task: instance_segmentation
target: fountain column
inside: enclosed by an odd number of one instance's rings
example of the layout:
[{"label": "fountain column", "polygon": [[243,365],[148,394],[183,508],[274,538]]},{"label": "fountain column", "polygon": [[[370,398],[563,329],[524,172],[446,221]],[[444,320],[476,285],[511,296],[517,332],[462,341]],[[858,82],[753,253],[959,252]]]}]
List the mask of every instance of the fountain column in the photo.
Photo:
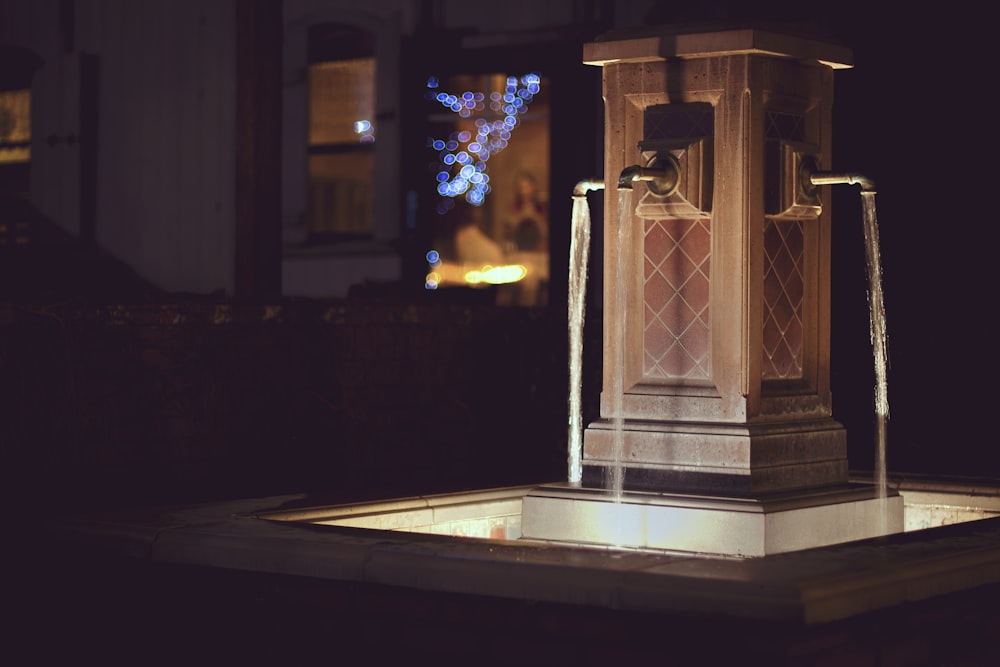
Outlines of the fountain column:
[{"label": "fountain column", "polygon": [[[752,27],[699,32],[660,28],[610,35],[584,46],[584,62],[602,67],[605,104],[604,358],[601,418],[584,431],[583,484],[576,488],[545,487],[525,500],[525,536],[753,555],[868,537],[882,524],[871,489],[849,485],[845,429],[833,418],[830,384],[830,209],[821,200],[825,190],[803,182],[801,163],[830,167],[833,70],[851,66],[851,52],[840,45]],[[625,198],[618,197],[617,176],[631,166],[647,167],[669,152],[680,166],[680,186],[668,197],[639,181]],[[732,538],[685,540],[664,524],[694,520]],[[889,533],[902,529],[902,501],[890,498]],[[615,472],[625,493],[609,503],[602,489]],[[599,536],[598,523],[616,523],[615,537]],[[800,534],[814,521],[831,527],[822,534]],[[617,241],[621,214],[628,242]],[[623,300],[616,276],[626,281]]]}]

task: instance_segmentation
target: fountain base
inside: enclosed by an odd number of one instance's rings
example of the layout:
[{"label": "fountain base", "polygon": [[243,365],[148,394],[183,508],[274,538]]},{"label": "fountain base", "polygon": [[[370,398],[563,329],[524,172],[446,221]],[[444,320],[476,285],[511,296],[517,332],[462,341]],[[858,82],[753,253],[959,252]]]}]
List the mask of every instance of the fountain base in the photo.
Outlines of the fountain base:
[{"label": "fountain base", "polygon": [[575,487],[568,484],[553,484],[535,488],[523,498],[522,537],[526,539],[562,543],[604,545],[616,548],[671,551],[747,557],[762,556],[836,544],[901,532],[904,526],[902,497],[892,491],[882,500],[871,485],[851,485],[769,495],[755,498],[698,496],[683,494],[625,492],[618,501],[604,490]]}]

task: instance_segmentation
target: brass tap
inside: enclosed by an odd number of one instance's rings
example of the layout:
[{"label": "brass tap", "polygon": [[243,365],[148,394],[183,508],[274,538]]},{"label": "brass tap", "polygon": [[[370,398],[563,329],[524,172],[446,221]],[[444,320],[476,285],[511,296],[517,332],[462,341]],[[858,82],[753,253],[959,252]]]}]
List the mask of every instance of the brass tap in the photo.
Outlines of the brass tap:
[{"label": "brass tap", "polygon": [[808,195],[814,194],[816,186],[841,184],[860,185],[863,192],[875,192],[875,184],[873,180],[861,174],[849,172],[841,173],[818,171],[818,165],[813,157],[806,157],[801,160],[799,167],[800,176],[799,180],[801,188]]},{"label": "brass tap", "polygon": [[573,190],[572,197],[585,197],[588,192],[598,190],[603,190],[605,186],[603,180],[591,179],[587,179],[577,183]]},{"label": "brass tap", "polygon": [[656,196],[665,198],[674,194],[679,187],[680,173],[680,165],[676,157],[669,153],[664,153],[653,157],[645,168],[635,165],[625,168],[621,173],[618,183],[618,189],[632,189],[634,181],[645,181],[650,192]]}]

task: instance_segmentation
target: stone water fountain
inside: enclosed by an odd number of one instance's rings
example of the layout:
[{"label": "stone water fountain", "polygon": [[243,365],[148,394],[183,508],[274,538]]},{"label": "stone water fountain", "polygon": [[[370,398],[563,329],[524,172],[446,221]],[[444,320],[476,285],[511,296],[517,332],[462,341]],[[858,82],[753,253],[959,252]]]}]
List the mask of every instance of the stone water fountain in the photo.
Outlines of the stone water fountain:
[{"label": "stone water fountain", "polygon": [[[849,483],[845,428],[833,419],[830,386],[830,208],[811,178],[831,161],[831,115],[834,69],[850,66],[850,53],[841,46],[750,29],[690,34],[653,33],[587,44],[584,61],[602,67],[606,112],[605,157],[604,357],[601,419],[585,428],[582,474],[565,484],[543,486],[525,496],[522,525],[525,538],[754,556],[844,542],[903,530],[903,500],[896,494]],[[611,494],[602,491],[619,475]]]},{"label": "stone water fountain", "polygon": [[[401,590],[463,595],[460,600],[501,598],[606,610],[780,621],[774,636],[801,636],[807,626],[1000,583],[1000,517],[1000,493],[996,486],[964,487],[936,482],[857,483],[848,477],[845,429],[835,420],[830,389],[830,213],[828,188],[815,183],[856,183],[856,179],[831,177],[831,105],[835,69],[850,66],[851,53],[838,45],[754,27],[690,33],[660,29],[608,36],[584,47],[585,61],[603,67],[607,122],[605,152],[605,199],[604,362],[600,420],[582,426],[582,452],[570,451],[568,480],[545,484],[331,506],[310,506],[306,496],[247,499],[192,508],[71,520],[61,526],[59,554],[85,549],[146,559],[150,562],[296,577],[298,581],[349,582]],[[658,652],[658,631],[634,636]]]}]

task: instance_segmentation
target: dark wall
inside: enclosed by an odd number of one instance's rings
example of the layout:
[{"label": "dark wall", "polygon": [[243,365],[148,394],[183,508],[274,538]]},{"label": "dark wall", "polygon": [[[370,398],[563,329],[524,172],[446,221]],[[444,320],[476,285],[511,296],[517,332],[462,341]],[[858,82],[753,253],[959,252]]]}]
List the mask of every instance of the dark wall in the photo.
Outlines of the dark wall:
[{"label": "dark wall", "polygon": [[310,492],[330,501],[405,495],[564,479],[566,452],[566,344],[563,318],[545,312],[474,305],[401,303],[372,300],[338,302],[285,302],[273,307],[196,301],[134,306],[0,306],[0,439],[4,444],[4,468],[17,472],[15,490],[35,506],[67,501],[83,506],[117,507],[277,493]]}]

